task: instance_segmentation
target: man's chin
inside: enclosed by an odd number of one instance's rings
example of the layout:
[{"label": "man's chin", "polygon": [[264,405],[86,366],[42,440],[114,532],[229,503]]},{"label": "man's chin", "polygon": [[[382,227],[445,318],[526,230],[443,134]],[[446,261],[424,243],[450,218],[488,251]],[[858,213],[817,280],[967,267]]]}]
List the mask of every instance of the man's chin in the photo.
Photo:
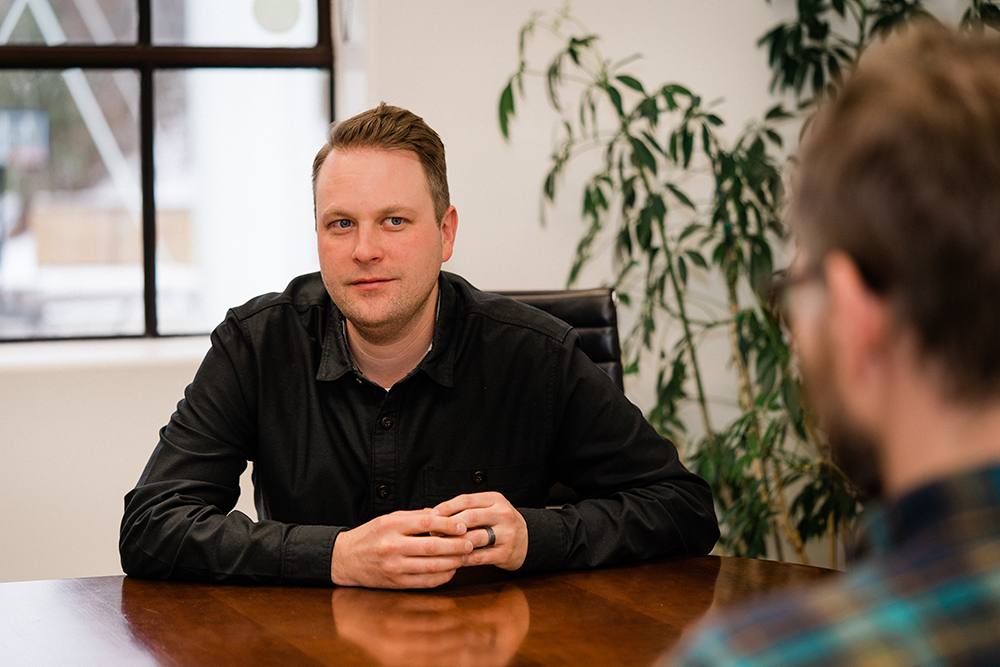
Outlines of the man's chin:
[{"label": "man's chin", "polygon": [[881,465],[877,440],[867,430],[857,425],[847,412],[843,401],[831,384],[817,384],[818,378],[828,378],[831,374],[827,371],[831,366],[828,359],[823,359],[823,368],[815,370],[803,366],[807,403],[812,413],[818,417],[819,422],[826,434],[832,461],[843,473],[865,500],[880,497],[882,492]]},{"label": "man's chin", "polygon": [[863,500],[876,499],[882,497],[883,487],[879,450],[875,439],[863,431],[842,422],[831,426],[828,430],[828,436],[832,459],[861,495]]}]

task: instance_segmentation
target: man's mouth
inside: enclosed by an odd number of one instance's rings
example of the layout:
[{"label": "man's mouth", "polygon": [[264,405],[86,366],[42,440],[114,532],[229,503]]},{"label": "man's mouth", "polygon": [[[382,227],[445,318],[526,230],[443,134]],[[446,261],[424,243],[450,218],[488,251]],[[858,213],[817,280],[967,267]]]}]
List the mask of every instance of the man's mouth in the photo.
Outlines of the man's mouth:
[{"label": "man's mouth", "polygon": [[363,289],[373,289],[391,282],[393,279],[389,278],[375,277],[367,277],[353,280],[349,285]]}]

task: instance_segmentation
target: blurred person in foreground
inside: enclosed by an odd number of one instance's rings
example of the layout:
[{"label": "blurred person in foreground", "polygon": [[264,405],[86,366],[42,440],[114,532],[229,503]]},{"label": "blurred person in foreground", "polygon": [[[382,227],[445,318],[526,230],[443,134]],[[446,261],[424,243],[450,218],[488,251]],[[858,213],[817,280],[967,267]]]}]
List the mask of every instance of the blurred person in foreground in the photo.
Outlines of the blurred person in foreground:
[{"label": "blurred person in foreground", "polygon": [[835,462],[880,506],[865,532],[873,553],[849,568],[848,574],[809,592],[788,593],[706,622],[670,661],[686,665],[917,664],[1000,664],[1000,308],[995,301],[1000,293],[1000,44],[994,37],[960,35],[937,25],[914,26],[870,51],[841,90],[820,111],[806,135],[789,213],[800,251],[784,282],[784,301],[807,390],[815,412],[828,435]]},{"label": "blurred person in foreground", "polygon": [[[491,565],[505,570],[538,571],[589,567],[658,556],[708,553],[719,536],[709,485],[683,467],[673,444],[659,436],[613,382],[578,346],[579,334],[566,323],[511,299],[480,291],[459,276],[440,270],[453,253],[459,218],[449,196],[443,143],[437,133],[411,111],[383,104],[335,125],[312,165],[319,272],[295,278],[281,294],[266,294],[230,311],[212,335],[212,346],[161,436],[135,489],[127,494],[119,539],[124,572],[139,577],[343,585],[382,588],[432,588],[448,582],[464,566]],[[241,474],[251,460],[258,522],[235,510]],[[578,502],[547,508],[547,492],[557,480],[578,493]],[[505,212],[498,211],[493,224],[509,225]]]}]

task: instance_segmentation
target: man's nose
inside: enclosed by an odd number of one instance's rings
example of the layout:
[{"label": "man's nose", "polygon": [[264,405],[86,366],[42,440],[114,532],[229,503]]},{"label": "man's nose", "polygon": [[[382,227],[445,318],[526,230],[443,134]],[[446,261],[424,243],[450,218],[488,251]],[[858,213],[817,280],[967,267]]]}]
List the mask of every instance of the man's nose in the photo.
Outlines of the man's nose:
[{"label": "man's nose", "polygon": [[353,255],[353,259],[357,262],[362,263],[366,263],[376,261],[382,257],[383,252],[379,232],[376,225],[364,224],[359,224]]}]

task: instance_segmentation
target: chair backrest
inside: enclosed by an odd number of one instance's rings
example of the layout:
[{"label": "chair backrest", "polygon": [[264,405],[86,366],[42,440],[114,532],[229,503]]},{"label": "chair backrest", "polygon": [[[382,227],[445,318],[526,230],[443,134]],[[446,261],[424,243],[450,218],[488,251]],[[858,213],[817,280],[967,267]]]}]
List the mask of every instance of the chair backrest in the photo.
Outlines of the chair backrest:
[{"label": "chair backrest", "polygon": [[579,336],[581,349],[623,390],[623,370],[617,321],[616,298],[612,288],[548,291],[508,291],[499,293],[540,309],[562,320],[574,328]]}]

